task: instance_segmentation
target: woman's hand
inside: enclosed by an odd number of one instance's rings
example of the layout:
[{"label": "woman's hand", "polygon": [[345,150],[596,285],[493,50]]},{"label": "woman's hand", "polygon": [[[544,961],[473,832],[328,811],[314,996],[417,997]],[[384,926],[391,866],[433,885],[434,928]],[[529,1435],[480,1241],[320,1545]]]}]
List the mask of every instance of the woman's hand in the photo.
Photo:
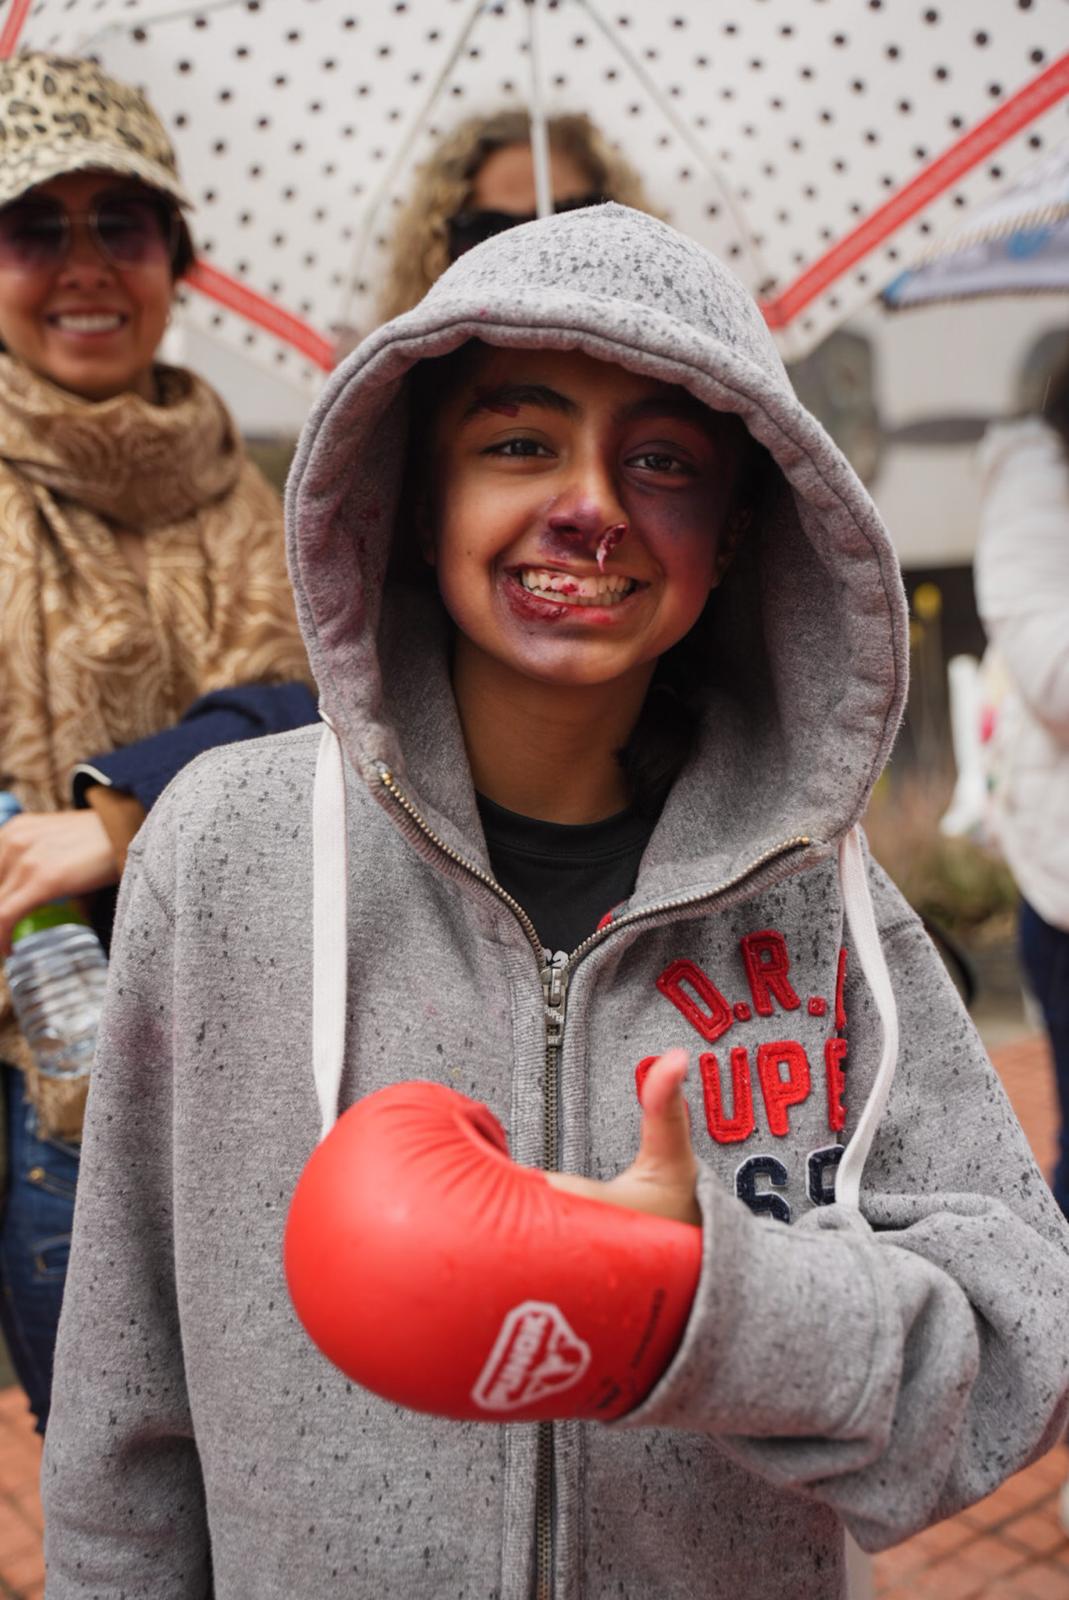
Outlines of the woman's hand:
[{"label": "woman's hand", "polygon": [[630,1167],[607,1183],[567,1173],[547,1173],[548,1181],[557,1188],[600,1201],[692,1224],[702,1221],[696,1198],[697,1163],[690,1140],[689,1112],[680,1090],[688,1069],[688,1054],[682,1049],[672,1049],[657,1059],[646,1077],[642,1091],[643,1114],[638,1155]]},{"label": "woman's hand", "polygon": [[0,953],[5,955],[10,952],[12,928],[22,917],[51,900],[83,895],[118,881],[119,868],[113,846],[99,817],[91,810],[38,814],[19,814],[0,828]]}]

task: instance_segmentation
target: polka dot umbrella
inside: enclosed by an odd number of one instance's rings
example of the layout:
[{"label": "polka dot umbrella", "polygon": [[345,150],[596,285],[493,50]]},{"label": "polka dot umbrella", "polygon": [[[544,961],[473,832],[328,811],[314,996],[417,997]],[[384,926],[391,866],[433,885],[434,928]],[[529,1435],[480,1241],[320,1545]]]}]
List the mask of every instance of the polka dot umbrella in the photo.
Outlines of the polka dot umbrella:
[{"label": "polka dot umbrella", "polygon": [[941,231],[990,198],[1067,130],[1066,0],[659,0],[115,0],[1,0],[0,55],[27,47],[94,55],[115,75],[144,86],[172,132],[197,210],[192,220],[202,255],[184,297],[183,318],[297,384],[313,387],[330,364],[338,329],[371,324],[393,215],[417,163],[441,133],[472,112],[531,103],[545,112],[585,109],[640,169],[663,215],[729,261],[751,287],[788,357],[799,357],[915,259]]}]

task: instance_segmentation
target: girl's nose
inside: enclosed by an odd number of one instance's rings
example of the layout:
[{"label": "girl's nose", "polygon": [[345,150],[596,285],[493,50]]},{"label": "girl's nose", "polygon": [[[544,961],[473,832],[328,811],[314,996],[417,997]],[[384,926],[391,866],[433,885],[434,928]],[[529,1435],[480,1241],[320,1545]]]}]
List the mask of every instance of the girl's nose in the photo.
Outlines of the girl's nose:
[{"label": "girl's nose", "polygon": [[548,527],[555,533],[575,539],[586,540],[599,537],[606,525],[606,517],[600,504],[580,494],[560,496],[547,518]]},{"label": "girl's nose", "polygon": [[609,474],[599,470],[580,473],[564,488],[551,505],[546,521],[547,528],[554,535],[593,554],[608,531],[620,528],[626,523],[626,517]]}]

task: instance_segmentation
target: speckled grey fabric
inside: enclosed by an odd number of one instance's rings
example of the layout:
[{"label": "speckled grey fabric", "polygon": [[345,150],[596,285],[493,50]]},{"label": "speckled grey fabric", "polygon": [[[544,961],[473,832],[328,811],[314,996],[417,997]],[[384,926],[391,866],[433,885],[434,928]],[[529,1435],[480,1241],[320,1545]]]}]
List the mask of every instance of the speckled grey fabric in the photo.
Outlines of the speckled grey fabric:
[{"label": "speckled grey fabric", "polygon": [[[875,866],[870,879],[903,1022],[900,1072],[865,1174],[861,1217],[826,1202],[836,1157],[837,1039],[846,1038],[846,1138],[874,1077],[880,1040],[873,1002],[848,953],[840,987],[843,911],[834,842],[859,813],[892,739],[905,687],[904,608],[892,553],[864,490],[791,392],[758,316],[733,278],[655,220],[608,206],[520,228],[464,256],[417,309],[371,337],[334,377],[306,432],[288,496],[292,563],[309,651],[349,760],[349,999],[343,1103],[406,1076],[444,1081],[485,1101],[506,1126],[517,1159],[540,1160],[544,1101],[544,1013],[537,963],[516,918],[483,882],[422,835],[375,781],[382,757],[441,838],[469,862],[488,867],[448,679],[445,631],[436,601],[381,592],[405,443],[404,367],[476,333],[492,342],[573,347],[684,383],[710,403],[739,411],[777,460],[760,524],[727,582],[699,749],[668,799],[627,910],[572,965],[561,1067],[563,1165],[606,1177],[631,1158],[638,1130],[635,1065],[674,1044],[695,1054],[688,1094],[702,1168],[705,1262],[685,1340],[658,1386],[622,1425],[555,1428],[554,1593],[558,1600],[836,1600],[843,1595],[842,1522],[871,1548],[891,1543],[985,1493],[1056,1437],[1069,1384],[1067,1235],[968,1020],[919,924]],[[44,1474],[50,1600],[337,1600],[531,1600],[536,1439],[531,1428],[459,1425],[405,1413],[353,1388],[311,1348],[288,1305],[280,1260],[286,1204],[319,1128],[311,1068],[310,819],[315,729],[203,756],[174,783],[136,842],[124,884],[108,1005],[92,1094]]]}]

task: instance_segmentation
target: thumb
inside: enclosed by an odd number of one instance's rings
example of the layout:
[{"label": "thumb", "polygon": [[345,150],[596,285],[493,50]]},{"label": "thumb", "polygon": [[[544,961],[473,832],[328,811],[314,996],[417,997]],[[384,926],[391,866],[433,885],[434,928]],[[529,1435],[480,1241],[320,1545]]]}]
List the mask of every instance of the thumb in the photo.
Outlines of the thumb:
[{"label": "thumb", "polygon": [[686,1051],[677,1048],[656,1059],[644,1080],[641,1093],[643,1113],[638,1154],[630,1166],[607,1183],[567,1173],[546,1173],[546,1180],[557,1189],[678,1221],[701,1225],[701,1214],[696,1199],[697,1161],[691,1145],[688,1110],[680,1089],[689,1065]]},{"label": "thumb", "polygon": [[690,1174],[696,1165],[691,1143],[689,1111],[681,1088],[689,1069],[689,1057],[685,1050],[677,1048],[665,1053],[654,1062],[644,1081],[641,1094],[643,1113],[639,1150],[634,1166],[638,1168],[680,1169],[681,1174]]}]

